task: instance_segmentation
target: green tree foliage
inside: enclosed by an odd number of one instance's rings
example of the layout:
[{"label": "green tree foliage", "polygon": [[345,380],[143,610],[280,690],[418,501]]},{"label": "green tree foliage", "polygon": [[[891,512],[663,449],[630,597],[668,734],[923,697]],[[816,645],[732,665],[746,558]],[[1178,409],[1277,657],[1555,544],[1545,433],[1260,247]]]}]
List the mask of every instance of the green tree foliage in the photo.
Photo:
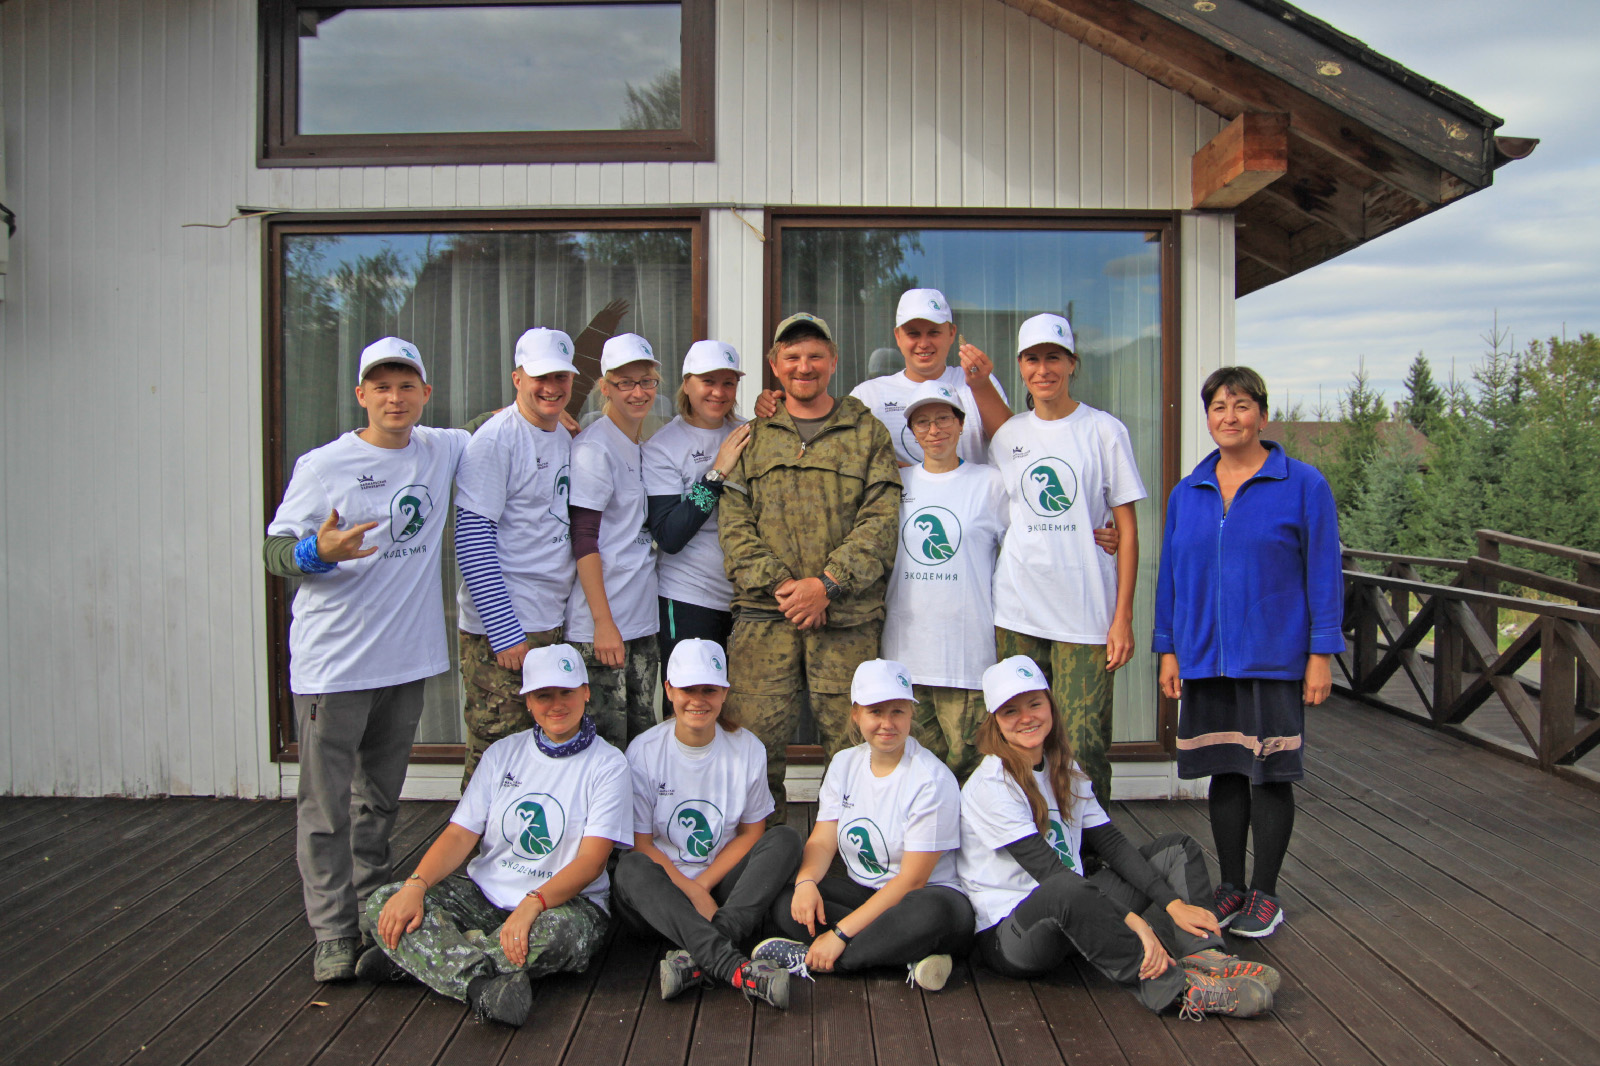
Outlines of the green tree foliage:
[{"label": "green tree foliage", "polygon": [[1418,460],[1407,437],[1398,433],[1389,433],[1377,444],[1366,467],[1364,483],[1341,522],[1342,539],[1348,546],[1373,551],[1413,554],[1417,540],[1415,524],[1419,511],[1418,504],[1422,489]]},{"label": "green tree foliage", "polygon": [[1410,424],[1425,435],[1429,433],[1433,423],[1441,415],[1445,405],[1445,395],[1442,389],[1435,383],[1428,360],[1420,351],[1410,366],[1404,385],[1408,396],[1401,406],[1404,416]]},{"label": "green tree foliage", "polygon": [[641,88],[636,88],[630,83],[625,86],[625,110],[619,126],[625,130],[677,129],[682,125],[681,104],[681,72],[677,67],[664,72]]},{"label": "green tree foliage", "polygon": [[1324,451],[1321,469],[1328,481],[1343,516],[1353,509],[1365,490],[1368,467],[1378,449],[1378,426],[1386,421],[1387,409],[1382,391],[1372,387],[1363,362],[1358,363],[1351,382],[1339,400],[1340,425],[1331,448]]}]

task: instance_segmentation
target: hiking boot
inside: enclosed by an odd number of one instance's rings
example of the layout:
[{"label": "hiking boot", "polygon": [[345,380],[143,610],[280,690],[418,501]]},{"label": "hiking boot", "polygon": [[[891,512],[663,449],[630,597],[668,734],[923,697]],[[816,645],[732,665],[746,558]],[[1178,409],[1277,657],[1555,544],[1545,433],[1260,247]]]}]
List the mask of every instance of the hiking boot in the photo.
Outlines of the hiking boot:
[{"label": "hiking boot", "polygon": [[359,979],[373,983],[381,983],[401,981],[409,979],[411,975],[379,947],[368,947],[357,959],[354,969],[354,976]]},{"label": "hiking boot", "polygon": [[758,943],[752,953],[752,959],[773,963],[795,976],[812,979],[806,965],[807,945],[801,942],[789,939],[774,937]]},{"label": "hiking boot", "polygon": [[914,988],[919,987],[928,991],[939,991],[945,986],[952,969],[952,958],[947,953],[928,956],[913,964],[908,964],[908,973],[907,984]]},{"label": "hiking boot", "polygon": [[1193,971],[1185,970],[1187,985],[1179,1001],[1181,1019],[1199,1021],[1206,1014],[1219,1014],[1242,1018],[1251,1017],[1271,1009],[1273,1004],[1273,993],[1263,982],[1252,977],[1217,978]]},{"label": "hiking boot", "polygon": [[529,979],[525,971],[520,970],[510,973],[472,979],[468,986],[467,999],[478,1018],[491,1020],[515,1027],[523,1025],[531,1008],[532,994]]},{"label": "hiking boot", "polygon": [[1218,949],[1206,949],[1180,959],[1180,965],[1186,971],[1217,978],[1249,977],[1261,981],[1271,992],[1276,993],[1280,985],[1280,976],[1277,970],[1265,964],[1244,960]]},{"label": "hiking boot", "polygon": [[1217,886],[1214,893],[1214,909],[1219,921],[1219,925],[1226,928],[1238,917],[1245,901],[1245,894],[1229,883],[1222,883]]},{"label": "hiking boot", "polygon": [[323,983],[354,980],[359,939],[355,937],[344,937],[316,942],[313,959],[313,976],[315,981]]},{"label": "hiking boot", "polygon": [[1243,905],[1229,928],[1233,934],[1253,938],[1267,937],[1281,924],[1283,917],[1281,906],[1276,898],[1259,890],[1252,889],[1246,897]]},{"label": "hiking boot", "polygon": [[753,959],[742,964],[731,979],[732,986],[745,993],[747,999],[759,999],[776,1008],[787,1010],[789,1003],[789,972],[772,962]]},{"label": "hiking boot", "polygon": [[704,974],[687,951],[679,949],[668,952],[659,965],[660,996],[664,1000],[669,1000],[691,989],[699,987],[708,983]]}]

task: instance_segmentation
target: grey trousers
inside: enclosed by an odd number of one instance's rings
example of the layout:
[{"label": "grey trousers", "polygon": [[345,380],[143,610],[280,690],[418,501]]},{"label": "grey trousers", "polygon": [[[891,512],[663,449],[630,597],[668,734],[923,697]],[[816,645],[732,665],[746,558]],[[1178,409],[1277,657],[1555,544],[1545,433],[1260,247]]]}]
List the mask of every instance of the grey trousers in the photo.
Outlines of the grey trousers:
[{"label": "grey trousers", "polygon": [[689,952],[703,971],[719,982],[727,982],[748,956],[745,949],[760,929],[774,898],[790,883],[799,865],[803,844],[795,828],[785,825],[768,828],[750,851],[710,892],[719,909],[710,921],[702,917],[661,866],[641,852],[625,851],[618,863],[612,887],[612,904],[618,915],[636,934],[656,933]]},{"label": "grey trousers", "polygon": [[[1152,1011],[1160,1011],[1178,999],[1186,987],[1185,973],[1176,960],[1209,948],[1225,949],[1220,936],[1196,937],[1178,928],[1165,911],[1107,867],[1087,879],[1068,872],[1053,876],[1022,901],[1008,917],[978,935],[978,949],[985,964],[1005,976],[1028,979],[1054,969],[1076,950],[1104,975],[1122,984],[1137,984],[1140,1001]],[[1139,848],[1148,862],[1185,902],[1204,907],[1212,905],[1212,887],[1199,844],[1185,834],[1173,832]],[[1174,959],[1174,965],[1159,977],[1141,981],[1138,974],[1144,956],[1139,937],[1123,923],[1128,912],[1139,913]]]},{"label": "grey trousers", "polygon": [[413,740],[423,708],[425,680],[375,689],[312,695],[294,694],[299,750],[296,845],[307,919],[318,941],[360,935],[360,906],[376,889],[392,879],[390,839]]}]

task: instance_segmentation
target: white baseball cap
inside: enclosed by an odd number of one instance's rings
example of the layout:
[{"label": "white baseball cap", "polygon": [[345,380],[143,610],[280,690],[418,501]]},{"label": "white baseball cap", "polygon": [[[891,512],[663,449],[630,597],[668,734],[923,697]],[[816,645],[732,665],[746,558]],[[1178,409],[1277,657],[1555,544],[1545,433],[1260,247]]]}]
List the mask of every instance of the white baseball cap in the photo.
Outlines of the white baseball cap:
[{"label": "white baseball cap", "polygon": [[1049,686],[1042,671],[1033,659],[1025,655],[1015,655],[1000,661],[986,669],[982,678],[985,706],[989,713],[993,714],[1008,701],[1020,694],[1033,691],[1048,691]]},{"label": "white baseball cap", "polygon": [[514,364],[526,374],[536,377],[551,373],[566,372],[576,374],[577,370],[572,361],[574,345],[569,335],[563,331],[537,326],[524,332],[515,345]]},{"label": "white baseball cap", "polygon": [[624,333],[612,337],[606,340],[602,348],[601,365],[602,375],[622,367],[636,362],[650,362],[659,368],[660,364],[654,355],[651,346],[643,337],[633,333]]},{"label": "white baseball cap", "polygon": [[959,418],[963,420],[967,412],[956,390],[936,379],[924,382],[916,389],[904,410],[905,419],[909,423],[913,413],[918,407],[933,403],[945,404],[953,408]]},{"label": "white baseball cap", "polygon": [[1046,313],[1030,317],[1021,324],[1018,337],[1018,355],[1038,345],[1050,344],[1062,347],[1076,355],[1074,335],[1069,322],[1062,316]]},{"label": "white baseball cap", "polygon": [[900,662],[883,659],[874,659],[863,662],[856,668],[851,685],[851,699],[854,704],[870,706],[887,701],[899,699],[914,700],[912,684],[908,668]]},{"label": "white baseball cap", "polygon": [[588,675],[581,655],[569,644],[562,643],[529,651],[523,661],[521,693],[525,694],[543,688],[578,688],[588,683]]},{"label": "white baseball cap", "polygon": [[689,638],[679,642],[674,648],[667,666],[667,680],[670,685],[680,689],[700,685],[712,685],[724,688],[729,687],[725,652],[717,642],[698,638]]},{"label": "white baseball cap", "polygon": [[745,373],[741,368],[739,353],[731,344],[713,340],[700,340],[690,346],[683,360],[682,374],[686,376],[693,374],[704,374],[719,370],[732,370],[741,376]]},{"label": "white baseball cap", "polygon": [[427,376],[416,346],[411,342],[388,335],[372,343],[362,351],[358,368],[358,381],[364,381],[370,369],[381,364],[391,363],[409,366],[415,370],[427,385]]},{"label": "white baseball cap", "polygon": [[950,323],[953,319],[949,304],[940,290],[929,288],[914,288],[903,293],[898,302],[895,319],[895,324],[897,328],[912,320],[921,319],[937,324]]}]

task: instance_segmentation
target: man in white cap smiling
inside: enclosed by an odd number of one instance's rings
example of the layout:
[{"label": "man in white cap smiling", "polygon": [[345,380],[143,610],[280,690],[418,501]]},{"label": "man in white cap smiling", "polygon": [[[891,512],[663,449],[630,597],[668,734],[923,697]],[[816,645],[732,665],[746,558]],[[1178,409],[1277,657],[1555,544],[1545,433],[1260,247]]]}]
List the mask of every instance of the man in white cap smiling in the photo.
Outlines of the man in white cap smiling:
[{"label": "man in white cap smiling", "polygon": [[516,401],[490,418],[473,436],[457,474],[456,551],[463,578],[458,591],[460,655],[466,734],[463,788],[488,745],[532,724],[519,693],[523,658],[530,649],[559,643],[575,572],[571,554],[567,501],[570,476],[571,435],[561,422],[577,372],[572,360],[573,342],[565,332],[541,327],[527,330],[516,343],[511,375]]},{"label": "man in white cap smiling", "polygon": [[352,979],[361,929],[359,906],[390,877],[390,836],[416,728],[423,710],[425,679],[449,668],[440,586],[442,547],[451,483],[470,437],[465,430],[418,426],[432,392],[416,345],[387,336],[368,346],[360,356],[356,397],[369,423],[299,457],[267,535],[264,552],[270,572],[299,580],[289,637],[290,671],[298,744],[297,853],[308,920],[317,939],[312,972],[317,981]]}]

